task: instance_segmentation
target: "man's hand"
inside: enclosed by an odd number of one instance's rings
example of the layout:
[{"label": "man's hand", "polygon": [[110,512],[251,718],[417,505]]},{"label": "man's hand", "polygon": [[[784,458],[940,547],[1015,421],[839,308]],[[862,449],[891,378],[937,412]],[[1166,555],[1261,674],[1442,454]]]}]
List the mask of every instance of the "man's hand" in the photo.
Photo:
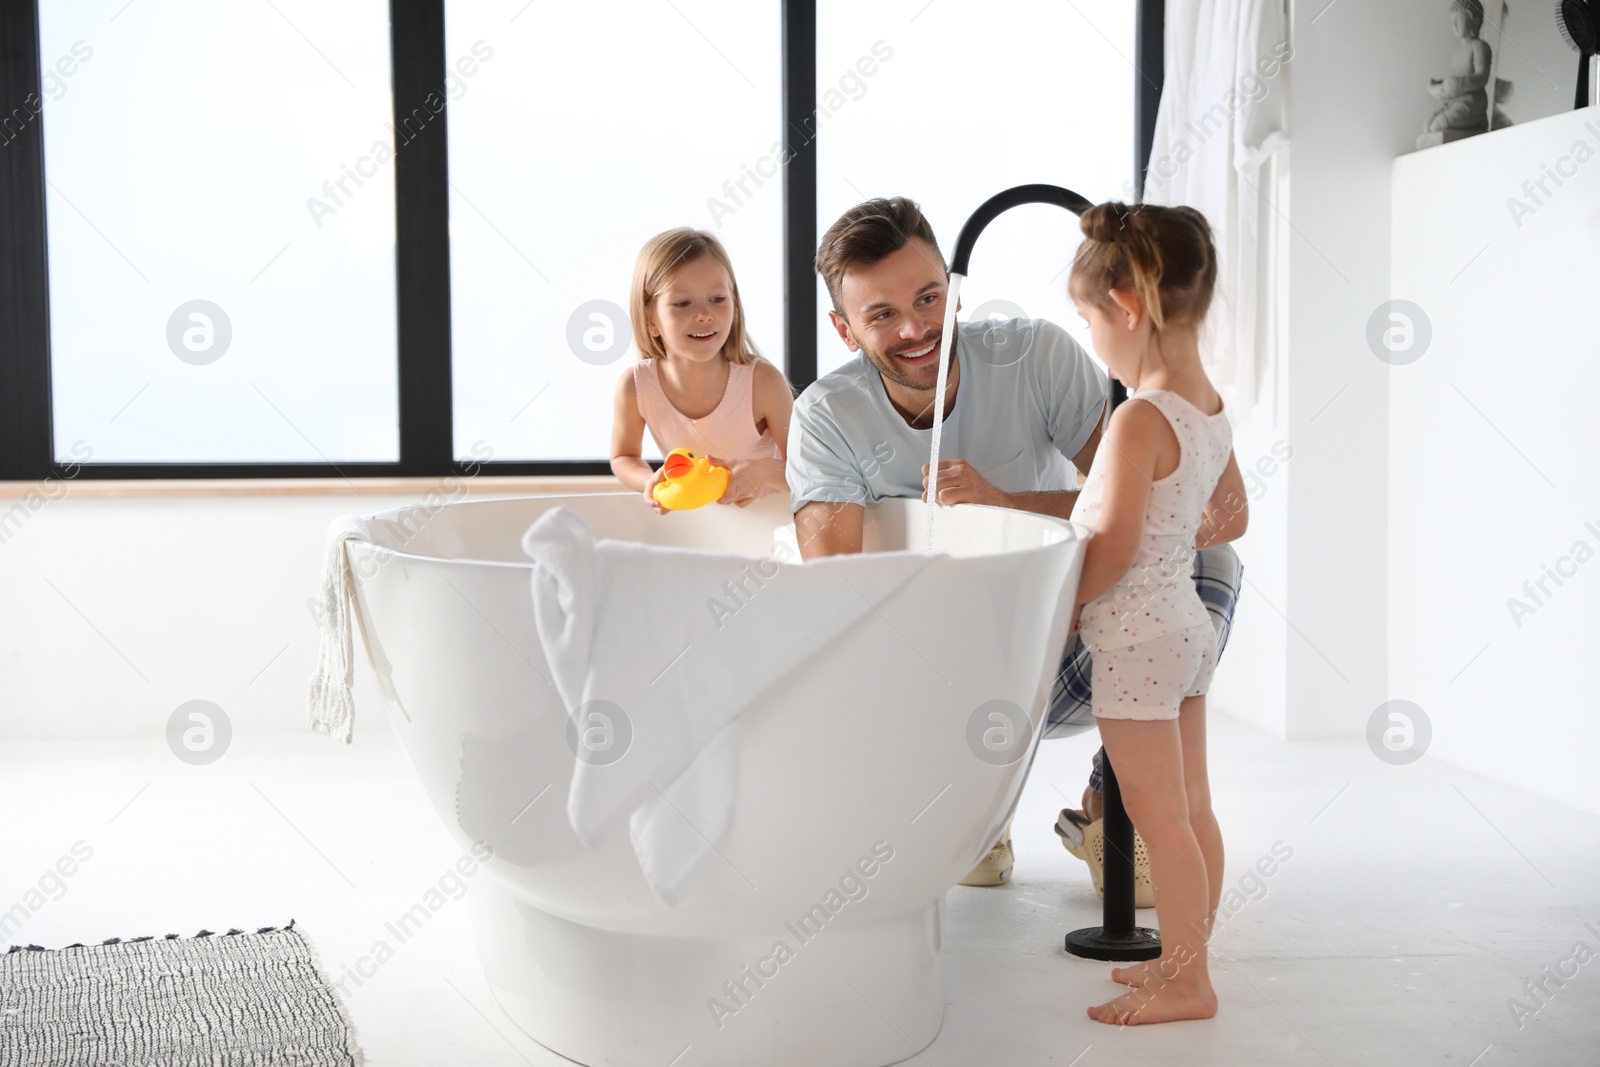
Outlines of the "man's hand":
[{"label": "man's hand", "polygon": [[732,505],[743,508],[758,497],[760,486],[748,476],[741,475],[739,464],[730,462],[713,455],[705,457],[712,466],[729,470],[729,480],[722,496],[714,502],[724,505]]},{"label": "man's hand", "polygon": [[[939,468],[938,503],[946,505],[969,503],[1000,507],[1009,506],[1009,496],[997,489],[964,460],[940,461]],[[923,464],[923,501],[927,501],[929,465]]]},{"label": "man's hand", "polygon": [[783,459],[748,459],[727,463],[713,458],[713,462],[728,467],[730,474],[727,492],[720,502],[743,507],[760,498],[764,491],[786,489],[787,485],[784,479],[785,466]]}]

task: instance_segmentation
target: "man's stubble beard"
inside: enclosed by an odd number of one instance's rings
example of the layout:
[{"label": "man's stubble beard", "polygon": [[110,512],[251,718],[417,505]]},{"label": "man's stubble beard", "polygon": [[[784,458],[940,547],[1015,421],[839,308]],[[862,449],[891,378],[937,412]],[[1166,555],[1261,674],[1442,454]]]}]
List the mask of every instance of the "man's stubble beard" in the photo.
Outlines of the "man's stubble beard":
[{"label": "man's stubble beard", "polygon": [[[896,362],[895,356],[883,353],[877,353],[864,343],[860,343],[861,350],[871,365],[885,378],[905,388],[921,392],[932,393],[937,387],[937,363],[932,366],[933,378],[924,384],[905,375]],[[938,330],[933,334],[927,335],[915,342],[901,346],[901,351],[911,351],[924,346],[938,334]],[[955,364],[955,356],[958,346],[953,346],[950,354],[952,369]]]}]

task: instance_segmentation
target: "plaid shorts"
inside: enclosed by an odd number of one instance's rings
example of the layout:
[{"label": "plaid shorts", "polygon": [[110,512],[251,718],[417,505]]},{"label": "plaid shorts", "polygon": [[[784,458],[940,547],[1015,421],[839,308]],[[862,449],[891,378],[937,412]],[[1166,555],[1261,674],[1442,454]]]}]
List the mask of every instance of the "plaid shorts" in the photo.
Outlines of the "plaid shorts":
[{"label": "plaid shorts", "polygon": [[[1092,669],[1091,651],[1083,644],[1080,634],[1075,633],[1068,641],[1058,675],[1052,689],[1044,734],[1045,738],[1074,735],[1095,723],[1090,704]],[[1218,635],[1217,658],[1219,662],[1227,642],[1242,581],[1243,566],[1231,545],[1224,544],[1196,552],[1193,576],[1198,595],[1210,614]],[[1089,785],[1096,790],[1100,790],[1100,765],[1097,757]]]}]

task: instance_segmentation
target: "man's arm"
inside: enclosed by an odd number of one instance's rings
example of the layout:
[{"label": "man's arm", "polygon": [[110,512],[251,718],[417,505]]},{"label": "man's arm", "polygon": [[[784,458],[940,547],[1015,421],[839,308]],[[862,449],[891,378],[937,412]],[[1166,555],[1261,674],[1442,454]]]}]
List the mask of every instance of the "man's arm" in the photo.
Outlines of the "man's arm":
[{"label": "man's arm", "polygon": [[[1070,518],[1078,497],[1078,490],[1051,492],[1032,492],[1008,494],[1009,502],[1006,506],[1021,510],[1053,516],[1065,519]],[[1092,464],[1100,442],[1105,421],[1105,411],[1109,404],[1109,399],[1103,408],[1100,420],[1081,449],[1072,459],[1074,467],[1086,476]]]},{"label": "man's arm", "polygon": [[790,489],[797,540],[802,561],[863,551],[864,505],[873,497],[851,444],[851,439],[840,422],[850,426],[861,421],[860,412],[836,411],[828,389],[818,381],[795,401],[790,419],[786,457],[786,480]]},{"label": "man's arm", "polygon": [[[1070,518],[1078,497],[1078,490],[1005,493],[997,489],[964,461],[941,462],[939,497],[942,504],[975,503],[1014,509],[1066,519]],[[1092,463],[1101,440],[1104,411],[1102,407],[1102,417],[1072,461],[1075,467],[1086,475]],[[924,464],[924,492],[927,484],[927,470]]]},{"label": "man's arm", "polygon": [[1006,501],[1002,506],[1014,509],[1066,519],[1070,518],[1079,493],[1075,491],[1031,492],[1004,494]]},{"label": "man's arm", "polygon": [[[1034,341],[1037,351],[1029,350],[1028,377],[1052,445],[1064,455],[1068,455],[1077,471],[1087,477],[1098,451],[1111,409],[1110,381],[1079,343],[1059,325],[1042,320],[1036,323]],[[1061,493],[1016,493],[1015,507],[1068,519],[1076,505],[1076,491]]]},{"label": "man's arm", "polygon": [[862,505],[844,502],[814,501],[803,505],[794,515],[798,542],[802,559],[807,561],[828,556],[862,552],[864,509]]},{"label": "man's arm", "polygon": [[1080,450],[1072,459],[1073,464],[1084,476],[1088,475],[1101,440],[1102,430],[1106,423],[1110,403],[1109,398],[1103,406],[1095,427]]}]

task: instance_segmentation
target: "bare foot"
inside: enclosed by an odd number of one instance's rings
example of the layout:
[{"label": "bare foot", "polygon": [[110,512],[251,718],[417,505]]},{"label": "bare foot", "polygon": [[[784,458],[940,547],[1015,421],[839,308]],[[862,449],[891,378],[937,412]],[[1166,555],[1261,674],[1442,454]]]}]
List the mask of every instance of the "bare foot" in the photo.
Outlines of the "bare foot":
[{"label": "bare foot", "polygon": [[1086,1009],[1088,1016],[1093,1020],[1111,1025],[1139,1025],[1181,1020],[1212,1018],[1217,1012],[1217,1001],[1214,990],[1207,978],[1183,978],[1167,982],[1154,976],[1147,986],[1137,988],[1104,1004]]},{"label": "bare foot", "polygon": [[1151,960],[1136,963],[1128,966],[1114,967],[1111,973],[1112,980],[1118,983],[1133,987],[1140,987],[1153,975],[1157,974],[1156,967],[1160,960]]}]

